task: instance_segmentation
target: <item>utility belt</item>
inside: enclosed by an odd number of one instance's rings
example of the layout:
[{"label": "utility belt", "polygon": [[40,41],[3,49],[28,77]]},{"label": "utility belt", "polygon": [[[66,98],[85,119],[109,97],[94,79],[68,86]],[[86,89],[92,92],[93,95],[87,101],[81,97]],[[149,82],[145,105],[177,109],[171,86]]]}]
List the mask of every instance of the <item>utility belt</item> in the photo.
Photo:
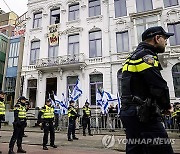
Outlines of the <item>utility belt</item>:
[{"label": "utility belt", "polygon": [[132,96],[130,97],[126,97],[122,98],[122,109],[125,108],[123,109],[128,109],[130,105],[131,106],[135,106],[136,107],[137,115],[139,119],[140,122],[144,122],[145,123],[150,121],[158,117],[160,117],[161,113],[159,108],[156,103],[157,102],[153,102],[152,99],[148,98],[147,98],[144,100],[143,101],[140,97],[136,96]]}]

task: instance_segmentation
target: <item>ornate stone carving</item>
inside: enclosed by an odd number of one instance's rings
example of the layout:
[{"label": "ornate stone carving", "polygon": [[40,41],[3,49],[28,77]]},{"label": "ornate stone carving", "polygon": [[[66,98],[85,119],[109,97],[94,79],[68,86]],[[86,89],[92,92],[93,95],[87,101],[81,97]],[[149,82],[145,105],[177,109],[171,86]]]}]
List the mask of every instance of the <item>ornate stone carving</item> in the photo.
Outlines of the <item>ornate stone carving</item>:
[{"label": "ornate stone carving", "polygon": [[167,12],[167,17],[166,21],[169,22],[174,23],[172,22],[177,22],[179,20],[180,16],[179,15],[180,11],[178,10],[173,9]]},{"label": "ornate stone carving", "polygon": [[63,31],[63,34],[69,34],[78,33],[84,30],[83,29],[82,27],[77,27],[71,26],[73,27],[66,29],[67,30]]},{"label": "ornate stone carving", "polygon": [[48,9],[54,9],[59,7],[62,6],[62,3],[57,3],[53,4],[50,4],[48,7]]},{"label": "ornate stone carving", "polygon": [[31,13],[36,13],[41,12],[45,9],[41,8],[35,8],[31,10]]},{"label": "ornate stone carving", "polygon": [[116,22],[116,24],[126,24],[128,22],[122,18],[118,18]]},{"label": "ornate stone carving", "polygon": [[40,81],[42,81],[43,73],[42,71],[38,71],[38,76]]},{"label": "ornate stone carving", "polygon": [[81,0],[67,0],[66,4],[73,4],[74,3],[81,2]]},{"label": "ornate stone carving", "polygon": [[96,31],[101,30],[101,29],[95,26],[91,29],[89,30],[92,31]]},{"label": "ornate stone carving", "polygon": [[63,75],[63,71],[60,67],[58,70],[59,71],[60,79],[62,80]]},{"label": "ornate stone carving", "polygon": [[86,19],[88,24],[91,23],[102,22],[102,20],[103,16],[101,15],[97,16],[89,17]]}]

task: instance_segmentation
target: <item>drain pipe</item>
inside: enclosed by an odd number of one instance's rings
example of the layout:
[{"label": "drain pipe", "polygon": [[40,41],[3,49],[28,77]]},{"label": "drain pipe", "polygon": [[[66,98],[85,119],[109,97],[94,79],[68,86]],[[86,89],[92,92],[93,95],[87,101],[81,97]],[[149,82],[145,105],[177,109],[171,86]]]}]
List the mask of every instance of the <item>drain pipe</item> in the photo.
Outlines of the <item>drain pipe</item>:
[{"label": "drain pipe", "polygon": [[109,4],[110,6],[109,1],[110,0],[107,1],[108,5],[107,3],[107,9],[108,23],[108,31],[109,45],[109,50],[110,64],[110,75],[111,89],[111,94],[113,94],[113,86],[112,71],[112,64],[111,49],[111,36],[110,25],[110,21],[112,17],[110,15]]}]

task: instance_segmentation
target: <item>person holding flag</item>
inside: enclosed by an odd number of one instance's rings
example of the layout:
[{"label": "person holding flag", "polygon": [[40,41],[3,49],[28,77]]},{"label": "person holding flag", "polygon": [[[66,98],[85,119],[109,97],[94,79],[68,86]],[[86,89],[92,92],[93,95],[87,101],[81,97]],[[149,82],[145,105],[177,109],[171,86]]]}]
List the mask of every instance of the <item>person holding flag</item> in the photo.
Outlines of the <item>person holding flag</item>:
[{"label": "person holding flag", "polygon": [[85,106],[84,104],[82,111],[83,109],[82,125],[83,123],[83,136],[86,136],[86,132],[85,131],[88,125],[88,133],[90,136],[94,136],[91,134],[90,125],[90,120],[91,114],[91,110],[89,106],[89,103],[86,99]]}]

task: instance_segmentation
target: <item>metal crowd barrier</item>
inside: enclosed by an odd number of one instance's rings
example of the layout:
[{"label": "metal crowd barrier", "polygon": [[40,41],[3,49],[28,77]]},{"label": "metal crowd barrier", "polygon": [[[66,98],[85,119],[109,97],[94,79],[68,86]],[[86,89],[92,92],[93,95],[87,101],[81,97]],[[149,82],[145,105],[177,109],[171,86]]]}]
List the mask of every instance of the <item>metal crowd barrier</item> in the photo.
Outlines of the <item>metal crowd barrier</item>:
[{"label": "metal crowd barrier", "polygon": [[[91,126],[92,130],[100,131],[103,130],[111,131],[116,130],[124,129],[121,121],[119,115],[115,113],[103,115],[99,113],[97,114],[92,114],[91,119]],[[177,119],[176,117],[172,117],[169,115],[165,115],[167,116],[163,116],[162,120],[163,126],[164,124],[165,129],[173,131],[178,131],[179,129],[178,122],[177,124]],[[67,130],[68,124],[68,116],[66,115],[60,115],[59,118],[59,130]],[[33,126],[36,122],[37,121],[38,109],[37,111],[36,109],[35,114],[30,113],[28,118],[31,122],[29,126]],[[76,124],[76,129],[82,129],[82,116],[78,118],[77,117]],[[33,114],[34,116],[34,117],[32,116]]]}]

